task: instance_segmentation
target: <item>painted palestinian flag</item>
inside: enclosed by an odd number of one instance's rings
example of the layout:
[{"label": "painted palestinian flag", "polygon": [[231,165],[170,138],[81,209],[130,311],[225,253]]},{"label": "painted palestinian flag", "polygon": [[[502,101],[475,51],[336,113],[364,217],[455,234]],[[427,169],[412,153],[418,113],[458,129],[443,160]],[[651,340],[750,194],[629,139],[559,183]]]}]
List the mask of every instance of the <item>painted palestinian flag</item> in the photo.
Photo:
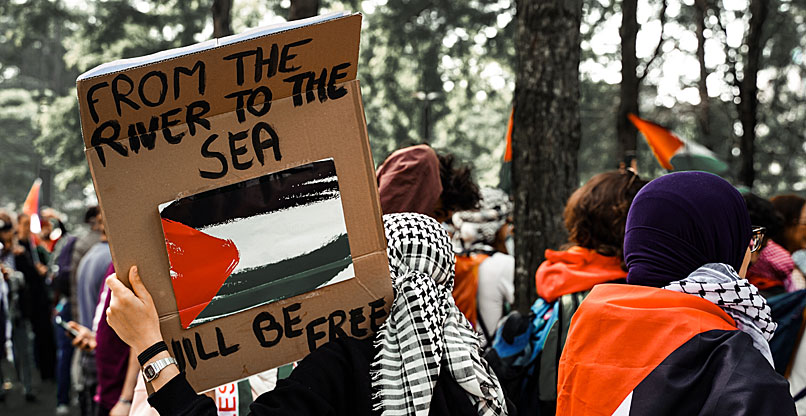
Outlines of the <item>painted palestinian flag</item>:
[{"label": "painted palestinian flag", "polygon": [[186,197],[159,206],[171,269],[172,283],[182,326],[188,328],[219,318],[278,300],[288,298],[355,277],[354,273],[336,173],[332,158],[305,165]]}]

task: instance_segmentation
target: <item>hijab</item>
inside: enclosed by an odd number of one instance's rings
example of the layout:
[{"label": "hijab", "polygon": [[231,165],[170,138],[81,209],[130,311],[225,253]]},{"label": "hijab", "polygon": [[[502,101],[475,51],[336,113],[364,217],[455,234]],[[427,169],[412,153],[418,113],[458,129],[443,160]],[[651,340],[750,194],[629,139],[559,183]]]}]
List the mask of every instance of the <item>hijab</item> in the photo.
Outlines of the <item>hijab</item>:
[{"label": "hijab", "polygon": [[434,150],[426,145],[418,145],[400,149],[391,154],[378,168],[376,173],[378,184],[381,207],[384,214],[407,212],[414,212],[434,217],[436,206],[442,192],[439,160]]},{"label": "hijab", "polygon": [[628,270],[627,282],[631,284],[660,287],[685,278],[702,266],[709,263],[725,263],[739,271],[751,237],[750,219],[744,199],[734,187],[718,176],[703,172],[680,172],[666,175],[652,181],[638,192],[629,210],[626,223],[624,246],[624,255]]},{"label": "hijab", "polygon": [[388,243],[387,251],[395,296],[389,315],[376,336],[376,356],[371,367],[374,409],[385,415],[427,415],[440,371],[449,371],[451,376],[464,391],[480,415],[505,415],[507,411],[501,386],[488,364],[480,355],[479,339],[469,323],[456,306],[451,296],[454,274],[454,258],[449,237],[439,223],[430,217],[413,213],[384,215],[384,226]]}]

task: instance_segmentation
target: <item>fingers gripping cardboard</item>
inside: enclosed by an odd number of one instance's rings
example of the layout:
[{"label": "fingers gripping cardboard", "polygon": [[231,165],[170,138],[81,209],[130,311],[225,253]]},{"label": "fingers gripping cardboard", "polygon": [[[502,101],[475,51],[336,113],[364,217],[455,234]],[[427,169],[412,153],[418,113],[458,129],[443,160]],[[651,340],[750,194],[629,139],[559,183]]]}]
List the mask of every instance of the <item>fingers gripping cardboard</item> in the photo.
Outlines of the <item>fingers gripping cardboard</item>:
[{"label": "fingers gripping cardboard", "polygon": [[356,72],[361,15],[347,15],[316,20],[295,28],[255,37],[237,36],[132,62],[116,62],[88,72],[77,81],[86,154],[101,207],[116,269],[121,272],[136,264],[160,316],[162,334],[196,391],[203,391],[298,359],[337,336],[370,337],[385,318],[392,299],[377,190]]}]

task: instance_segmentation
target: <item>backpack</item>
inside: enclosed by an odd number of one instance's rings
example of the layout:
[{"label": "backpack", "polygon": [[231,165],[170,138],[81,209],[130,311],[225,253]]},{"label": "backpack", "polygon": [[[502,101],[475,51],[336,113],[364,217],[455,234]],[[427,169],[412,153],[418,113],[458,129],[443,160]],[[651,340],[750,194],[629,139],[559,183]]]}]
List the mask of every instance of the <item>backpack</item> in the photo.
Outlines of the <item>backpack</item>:
[{"label": "backpack", "polygon": [[531,306],[529,314],[523,315],[517,311],[511,312],[504,318],[496,331],[492,344],[485,353],[485,358],[496,374],[509,400],[513,402],[520,414],[538,415],[542,406],[538,396],[540,356],[549,333],[559,317],[559,300],[549,303],[540,298]]},{"label": "backpack", "polygon": [[557,373],[562,350],[566,340],[572,317],[590,291],[582,291],[564,295],[552,302],[546,302],[543,298],[538,298],[526,316],[514,311],[504,318],[496,331],[494,340],[485,353],[485,357],[499,379],[507,396],[516,406],[520,414],[537,415],[554,415],[556,408],[557,384]]},{"label": "backpack", "polygon": [[801,337],[804,320],[804,308],[806,308],[806,289],[771,297],[767,302],[770,307],[772,319],[778,323],[778,327],[769,343],[776,371],[782,375],[787,376],[789,366],[798,342]]}]

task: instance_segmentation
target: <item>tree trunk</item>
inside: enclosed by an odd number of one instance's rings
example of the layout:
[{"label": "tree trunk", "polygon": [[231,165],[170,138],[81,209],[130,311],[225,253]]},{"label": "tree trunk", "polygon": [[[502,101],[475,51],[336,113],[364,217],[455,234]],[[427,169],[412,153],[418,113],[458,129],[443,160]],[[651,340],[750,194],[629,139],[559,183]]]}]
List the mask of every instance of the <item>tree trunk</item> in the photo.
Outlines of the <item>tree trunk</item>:
[{"label": "tree trunk", "polygon": [[[638,60],[636,54],[636,39],[639,28],[637,21],[637,0],[623,0],[621,4],[622,12],[622,23],[620,29],[622,64],[622,78],[620,86],[620,99],[616,123],[619,148],[619,161],[625,161],[636,154],[638,132],[634,125],[627,118],[628,113],[639,115],[638,107],[639,87],[640,81],[637,74]],[[645,71],[649,70],[648,66]]]},{"label": "tree trunk", "polygon": [[708,8],[707,0],[695,0],[695,16],[697,27],[696,33],[698,41],[697,56],[699,64],[699,78],[698,85],[700,100],[699,108],[697,114],[697,119],[700,132],[702,139],[701,143],[711,146],[710,137],[710,104],[706,82],[708,74],[705,64],[705,38],[704,34],[705,28],[705,13]]},{"label": "tree trunk", "polygon": [[233,34],[231,26],[231,18],[232,0],[214,0],[211,8],[213,19],[213,29],[214,27],[213,38],[219,38]]},{"label": "tree trunk", "polygon": [[519,0],[517,4],[517,34],[516,49],[518,54],[512,139],[513,157],[513,181],[516,268],[515,285],[515,307],[525,314],[536,298],[534,276],[547,248],[557,248],[567,241],[567,232],[564,227],[562,213],[567,199],[578,184],[577,159],[581,135],[579,100],[580,27],[582,8],[581,0],[547,0],[541,1]]},{"label": "tree trunk", "polygon": [[316,16],[319,10],[320,4],[320,0],[291,0],[288,18],[289,21],[301,19]]},{"label": "tree trunk", "polygon": [[747,53],[743,70],[743,76],[739,85],[740,93],[740,101],[738,105],[739,116],[743,131],[740,145],[742,161],[739,177],[740,182],[751,189],[755,178],[754,161],[754,153],[755,129],[757,122],[757,108],[758,104],[757,91],[757,75],[760,65],[761,52],[763,48],[762,35],[762,28],[768,14],[768,0],[751,0],[749,7],[751,15],[748,34],[746,39]]}]

